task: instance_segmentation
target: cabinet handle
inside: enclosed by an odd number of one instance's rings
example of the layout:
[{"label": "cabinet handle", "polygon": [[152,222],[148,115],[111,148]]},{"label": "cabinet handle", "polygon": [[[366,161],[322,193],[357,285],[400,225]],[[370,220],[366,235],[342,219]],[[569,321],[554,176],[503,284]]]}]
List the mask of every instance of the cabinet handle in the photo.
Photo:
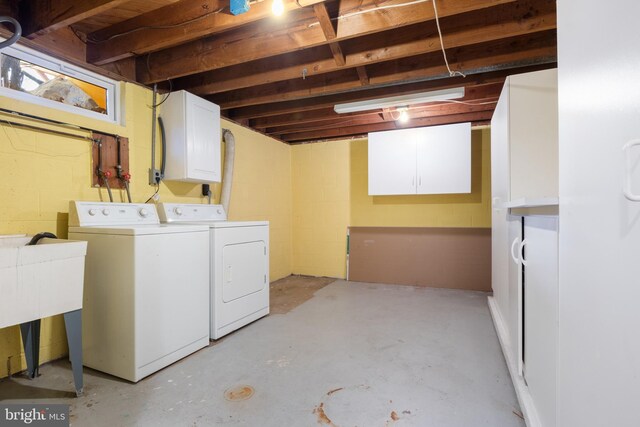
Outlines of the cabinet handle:
[{"label": "cabinet handle", "polygon": [[515,247],[519,240],[519,239],[517,236],[512,243],[511,248],[511,256],[515,264],[520,264],[520,262],[519,257],[515,254],[514,249],[515,251]]},{"label": "cabinet handle", "polygon": [[415,185],[415,176],[413,176],[412,179],[412,184],[411,184],[413,188]]},{"label": "cabinet handle", "polygon": [[418,179],[418,186],[421,186],[421,176],[419,176]]},{"label": "cabinet handle", "polygon": [[623,150],[625,157],[625,166],[623,192],[624,195],[628,200],[636,202],[640,201],[640,195],[634,194],[632,191],[631,173],[632,167],[632,163],[630,154],[632,147],[640,145],[640,139],[635,139],[628,142],[624,145]]},{"label": "cabinet handle", "polygon": [[527,241],[525,237],[520,244],[519,250],[519,254],[520,261],[524,267],[528,265],[528,261],[524,258],[524,249],[527,243]]}]

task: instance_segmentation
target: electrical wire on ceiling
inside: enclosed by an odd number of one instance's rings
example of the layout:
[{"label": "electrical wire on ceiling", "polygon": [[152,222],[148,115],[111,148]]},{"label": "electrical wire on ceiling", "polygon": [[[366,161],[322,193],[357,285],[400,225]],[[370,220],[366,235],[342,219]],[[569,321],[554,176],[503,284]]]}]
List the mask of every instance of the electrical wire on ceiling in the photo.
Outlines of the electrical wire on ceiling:
[{"label": "electrical wire on ceiling", "polygon": [[449,73],[450,77],[454,77],[457,75],[462,77],[466,77],[466,75],[459,71],[452,71],[450,67],[444,45],[442,33],[439,21],[439,18],[437,9],[436,0],[432,0],[433,4],[435,20],[438,32],[440,43],[441,48],[446,67]]},{"label": "electrical wire on ceiling", "polygon": [[414,0],[409,2],[397,4],[378,6],[373,8],[344,14],[332,19],[333,20],[337,20],[344,19],[362,14],[369,13],[375,11],[390,9],[404,7],[427,2],[431,0]]},{"label": "electrical wire on ceiling", "polygon": [[178,23],[174,24],[151,26],[143,26],[119,33],[114,34],[104,39],[95,39],[87,36],[87,41],[91,43],[98,44],[106,42],[114,39],[120,37],[134,33],[139,31],[151,29],[151,30],[170,29],[176,28],[196,22],[204,19],[212,15],[217,14],[225,10],[228,7],[224,7],[214,11],[208,12],[204,14],[194,18]]},{"label": "electrical wire on ceiling", "polygon": [[[467,77],[462,71],[453,71],[450,67],[444,45],[444,42],[439,20],[439,16],[437,8],[436,0],[414,0],[408,2],[397,4],[379,6],[368,9],[343,14],[331,19],[333,21],[340,20],[359,15],[382,10],[404,7],[432,1],[434,10],[434,16],[440,43],[441,50],[443,54],[444,61],[450,77],[460,76],[463,77]],[[308,26],[311,27],[321,24],[318,22],[314,22]]]},{"label": "electrical wire on ceiling", "polygon": [[68,27],[76,37],[77,38],[84,44],[86,45],[88,41],[86,35],[84,36],[86,37],[82,37],[80,32],[71,25],[68,26]]},{"label": "electrical wire on ceiling", "polygon": [[[207,12],[199,16],[175,24],[142,26],[126,31],[114,34],[104,39],[94,39],[87,36],[87,41],[91,43],[98,44],[106,42],[114,39],[120,37],[144,30],[156,30],[177,28],[197,22],[211,16],[222,12],[229,8],[227,5],[213,11]],[[256,0],[248,2],[250,5],[262,2],[263,0]]]}]

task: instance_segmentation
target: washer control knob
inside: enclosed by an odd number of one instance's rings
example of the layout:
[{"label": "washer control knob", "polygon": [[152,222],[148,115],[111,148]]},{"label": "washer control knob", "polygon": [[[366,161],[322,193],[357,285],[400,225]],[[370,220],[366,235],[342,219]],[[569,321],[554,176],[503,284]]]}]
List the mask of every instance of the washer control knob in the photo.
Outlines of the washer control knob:
[{"label": "washer control knob", "polygon": [[141,208],[139,211],[139,215],[144,218],[146,218],[149,214],[149,213],[146,208]]},{"label": "washer control knob", "polygon": [[174,210],[175,214],[179,216],[183,214],[183,212],[181,208],[180,207],[176,207]]},{"label": "washer control knob", "polygon": [[92,208],[93,209],[89,209],[88,214],[91,216],[95,216],[97,214],[97,210]]},{"label": "washer control knob", "polygon": [[102,210],[103,215],[108,216],[110,214],[110,210],[106,208]]},{"label": "washer control knob", "polygon": [[217,213],[219,214],[223,214],[222,213],[221,209],[217,209]]}]

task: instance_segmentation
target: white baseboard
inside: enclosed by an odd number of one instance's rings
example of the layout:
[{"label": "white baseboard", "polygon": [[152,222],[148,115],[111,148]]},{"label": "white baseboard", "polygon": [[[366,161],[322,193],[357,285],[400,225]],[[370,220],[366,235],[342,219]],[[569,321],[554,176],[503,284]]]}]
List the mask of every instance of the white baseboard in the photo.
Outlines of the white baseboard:
[{"label": "white baseboard", "polygon": [[498,337],[516,393],[520,407],[526,423],[527,427],[542,427],[531,396],[522,376],[518,374],[516,359],[512,353],[509,336],[507,328],[494,297],[488,296],[488,304],[490,311]]}]

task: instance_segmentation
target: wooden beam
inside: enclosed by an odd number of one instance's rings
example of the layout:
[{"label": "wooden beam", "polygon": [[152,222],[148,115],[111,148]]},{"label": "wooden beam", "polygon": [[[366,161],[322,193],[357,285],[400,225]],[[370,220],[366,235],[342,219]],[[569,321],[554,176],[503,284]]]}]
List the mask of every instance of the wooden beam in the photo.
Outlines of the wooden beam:
[{"label": "wooden beam", "polygon": [[370,84],[370,80],[365,67],[363,66],[357,66],[356,69],[360,82],[361,86],[366,86]]},{"label": "wooden beam", "polygon": [[326,40],[330,41],[336,38],[336,32],[332,22],[325,4],[323,3],[319,3],[312,6],[317,19],[318,17],[319,24],[325,36]]},{"label": "wooden beam", "polygon": [[[237,108],[260,104],[292,100],[338,93],[362,88],[360,81],[354,81],[350,69],[338,72],[309,77],[304,80],[298,79],[218,94],[210,98],[224,109]],[[537,63],[556,63],[556,46],[545,46],[528,50],[516,50],[514,54],[511,51],[513,44],[501,40],[502,47],[489,49],[485,46],[454,49],[450,54],[449,62],[453,69],[460,69],[464,66],[466,75],[482,73],[488,70],[507,70]],[[395,84],[413,81],[448,78],[448,74],[440,53],[436,52],[429,55],[407,58],[403,61],[380,64],[369,70],[369,87]],[[486,55],[490,52],[490,56],[477,56],[482,54]]]},{"label": "wooden beam", "polygon": [[[471,75],[464,78],[459,77],[439,79],[393,86],[379,87],[366,90],[354,91],[332,95],[321,96],[285,102],[245,107],[232,110],[228,113],[230,119],[267,117],[332,107],[336,104],[384,97],[394,95],[400,95],[463,86],[467,87],[484,83],[492,83],[502,81],[508,75],[514,74],[514,68],[498,71]],[[551,68],[556,64],[544,64],[519,68],[516,72],[528,72]],[[472,91],[477,89],[470,87],[467,91]]]},{"label": "wooden beam", "polygon": [[[229,2],[224,0],[182,0],[89,34],[88,39],[96,41],[88,47],[87,62],[100,65],[135,55],[139,55],[177,45],[248,24],[272,16],[270,0],[252,4],[249,12],[236,16],[227,13]],[[285,12],[300,9],[295,0],[283,0]],[[307,12],[306,16],[311,17],[311,13]]]},{"label": "wooden beam", "polygon": [[[84,61],[85,45],[75,36],[70,28],[66,27],[37,38],[37,42],[26,38],[21,39],[20,44],[27,47],[78,66],[82,68],[116,80],[132,81],[125,76],[120,75],[104,68],[88,64]],[[7,38],[11,36],[13,32],[0,27],[0,36]]]},{"label": "wooden beam", "polygon": [[23,29],[23,36],[32,39],[73,24],[121,5],[129,0],[85,0],[81,1],[73,0],[26,0],[21,2],[21,22]]},{"label": "wooden beam", "polygon": [[[277,127],[267,129],[265,133],[271,136],[279,137],[281,135],[308,132],[339,127],[346,127],[375,124],[396,121],[398,116],[393,109],[386,109],[381,113],[371,113],[355,116],[310,123]],[[408,113],[411,120],[420,118],[488,111],[493,111],[497,102],[497,97],[474,101],[478,103],[475,105],[449,104],[439,104],[428,107],[410,107]]]},{"label": "wooden beam", "polygon": [[[327,41],[333,41],[336,37],[336,33],[325,3],[318,3],[313,5],[313,9],[318,21]],[[340,44],[336,42],[331,42],[329,46],[336,64],[341,67],[345,65],[345,56],[341,49]]]},{"label": "wooden beam", "polygon": [[[289,114],[252,119],[249,124],[252,128],[266,131],[273,128],[289,126],[306,126],[307,124],[311,126],[316,122],[327,122],[332,120],[365,118],[372,116],[380,116],[379,111],[369,111],[340,114],[335,112],[333,106],[329,107],[322,107],[315,110],[301,111]],[[459,101],[472,102],[479,102],[490,101],[499,96],[503,86],[503,81],[500,80],[494,83],[486,84],[473,87],[466,87],[466,96]],[[432,111],[439,111],[450,108],[453,105],[458,105],[463,110],[467,107],[463,104],[435,103],[417,107],[418,110]]]},{"label": "wooden beam", "polygon": [[111,71],[124,77],[129,80],[134,81],[136,80],[136,67],[135,60],[132,56],[131,58],[127,58],[117,61],[106,64],[102,66],[103,69]]},{"label": "wooden beam", "polygon": [[[295,22],[276,30],[269,28],[266,32],[249,28],[217,37],[211,37],[154,53],[149,60],[148,69],[145,58],[139,59],[138,74],[140,81],[147,84],[163,80],[211,70],[308,48],[318,45],[328,44],[320,25],[315,25],[317,18],[313,18]],[[381,10],[351,16],[338,22],[336,42],[422,22],[433,19],[433,7],[428,1],[410,6]],[[509,2],[514,0],[460,0],[453,2],[444,2],[439,9],[440,16],[444,17],[487,8]],[[378,6],[402,3],[402,0],[341,0],[339,13],[344,14],[355,10],[370,9]]]},{"label": "wooden beam", "polygon": [[[322,55],[320,48],[312,48],[296,54],[294,59],[287,55],[265,58],[249,67],[243,64],[220,69],[182,78],[175,82],[176,87],[201,95],[216,93],[296,78],[300,76],[300,70],[307,69],[310,76],[332,72],[342,68],[358,67],[401,58],[408,56],[441,51],[434,23],[429,24],[419,24],[410,26],[401,31],[386,31],[377,35],[350,41],[344,44],[348,49],[344,67],[338,66],[335,61]],[[489,9],[486,13],[465,14],[450,21],[443,20],[447,34],[447,45],[448,49],[466,45],[483,43],[521,35],[544,32],[547,37],[555,39],[556,20],[555,15],[555,1],[525,0],[514,4],[509,4]],[[233,60],[222,60],[223,56],[230,56],[221,46],[216,51],[224,64],[233,65]]]},{"label": "wooden beam", "polygon": [[344,66],[346,62],[345,57],[343,53],[339,43],[335,42],[329,44],[330,49],[334,58],[336,64],[340,67]]},{"label": "wooden beam", "polygon": [[401,124],[397,122],[386,122],[380,123],[341,127],[336,127],[328,129],[282,135],[281,134],[280,139],[286,142],[297,142],[327,139],[344,138],[358,136],[366,136],[369,132],[373,132],[397,129],[421,127],[468,122],[474,122],[490,120],[493,113],[493,109],[485,111],[421,118],[409,120],[406,124]]}]

